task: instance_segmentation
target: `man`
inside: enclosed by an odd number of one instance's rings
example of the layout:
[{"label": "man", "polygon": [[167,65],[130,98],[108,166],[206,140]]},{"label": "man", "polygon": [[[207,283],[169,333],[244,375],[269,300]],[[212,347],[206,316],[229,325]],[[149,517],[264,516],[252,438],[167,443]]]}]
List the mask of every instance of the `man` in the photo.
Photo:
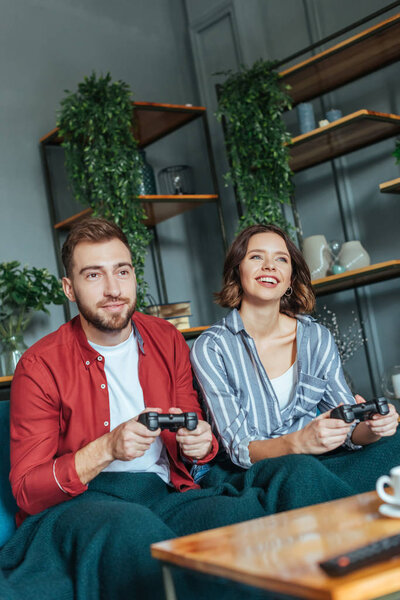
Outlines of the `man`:
[{"label": "man", "polygon": [[[171,490],[182,491],[199,488],[189,473],[193,463],[205,464],[215,456],[218,446],[208,423],[203,418],[193,386],[187,346],[181,334],[167,321],[135,312],[136,280],[128,243],[123,233],[117,226],[102,219],[90,219],[79,224],[71,231],[61,252],[67,276],[63,278],[63,289],[68,299],[77,304],[79,315],[32,346],[23,356],[14,375],[11,402],[11,485],[20,510],[16,518],[19,526],[27,517],[58,506],[57,520],[50,525],[63,532],[62,545],[67,546],[64,529],[74,531],[77,515],[80,522],[72,543],[86,545],[90,539],[82,540],[81,528],[91,537],[98,535],[104,522],[115,519],[113,536],[124,538],[130,525],[119,515],[115,495],[121,498],[129,485],[136,486],[128,509],[124,502],[125,518],[129,514],[137,524],[125,542],[133,553],[139,547],[143,562],[138,569],[138,556],[128,556],[138,575],[135,584],[138,591],[145,576],[154,573],[155,566],[149,566],[149,542],[175,535],[152,510],[154,500],[168,500]],[[151,431],[138,421],[138,415],[146,411],[165,413],[197,412],[199,420],[195,431]],[[122,598],[135,579],[131,576],[115,578],[120,561],[111,569],[112,561],[121,556],[121,551],[113,543],[114,555],[107,558],[108,577],[99,581],[108,598]],[[102,490],[97,504],[87,492],[90,482],[105,471],[109,476],[105,482],[114,489]],[[99,597],[92,584],[85,590],[86,575],[78,577],[81,597]],[[64,511],[59,504],[81,497],[79,508],[73,502],[71,510]],[[154,579],[144,583],[142,593],[154,584]],[[102,540],[110,547],[109,535],[101,533]],[[80,521],[84,514],[94,527]],[[104,493],[112,500],[107,504],[104,500]],[[69,568],[76,569],[73,565],[69,554]],[[85,551],[77,553],[85,561]],[[120,483],[124,489],[115,491]],[[60,566],[52,565],[57,573]]]}]

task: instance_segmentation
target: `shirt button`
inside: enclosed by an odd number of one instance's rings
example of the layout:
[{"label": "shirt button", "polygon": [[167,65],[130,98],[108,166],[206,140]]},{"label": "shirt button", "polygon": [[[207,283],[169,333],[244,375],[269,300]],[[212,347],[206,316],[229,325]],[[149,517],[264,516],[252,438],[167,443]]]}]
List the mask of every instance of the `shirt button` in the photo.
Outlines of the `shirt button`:
[{"label": "shirt button", "polygon": [[109,423],[108,421],[105,421],[104,424],[105,427],[108,427]]},{"label": "shirt button", "polygon": [[90,361],[87,360],[85,363],[88,367],[90,365]]},{"label": "shirt button", "polygon": [[98,361],[102,361],[103,357],[102,356],[98,356],[97,359]]},{"label": "shirt button", "polygon": [[101,383],[101,389],[105,389],[106,387],[107,386],[103,383],[102,385]]}]

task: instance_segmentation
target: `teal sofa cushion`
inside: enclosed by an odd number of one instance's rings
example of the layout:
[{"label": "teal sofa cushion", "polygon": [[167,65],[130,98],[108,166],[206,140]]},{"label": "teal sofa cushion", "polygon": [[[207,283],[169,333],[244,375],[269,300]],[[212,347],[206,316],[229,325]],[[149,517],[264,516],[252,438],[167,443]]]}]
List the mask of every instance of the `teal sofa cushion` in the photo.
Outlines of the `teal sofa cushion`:
[{"label": "teal sofa cushion", "polygon": [[9,448],[9,441],[10,437],[9,428],[9,400],[0,402],[0,548],[6,543],[16,529],[15,522],[15,514],[17,511],[17,506],[11,491],[9,480],[10,461]]}]

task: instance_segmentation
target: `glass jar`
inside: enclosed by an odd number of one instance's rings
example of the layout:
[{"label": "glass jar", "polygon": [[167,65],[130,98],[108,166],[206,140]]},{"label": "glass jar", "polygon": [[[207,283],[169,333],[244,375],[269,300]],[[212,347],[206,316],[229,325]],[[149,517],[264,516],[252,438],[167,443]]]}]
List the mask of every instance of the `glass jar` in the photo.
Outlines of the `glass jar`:
[{"label": "glass jar", "polygon": [[187,165],[177,165],[164,168],[159,173],[158,178],[159,176],[160,193],[167,195],[175,195],[184,194],[188,195],[193,194],[194,189],[192,171],[191,167]]},{"label": "glass jar", "polygon": [[27,347],[24,341],[22,333],[12,335],[6,338],[1,339],[0,368],[1,375],[6,376],[13,375],[18,362],[22,355],[26,351]]}]

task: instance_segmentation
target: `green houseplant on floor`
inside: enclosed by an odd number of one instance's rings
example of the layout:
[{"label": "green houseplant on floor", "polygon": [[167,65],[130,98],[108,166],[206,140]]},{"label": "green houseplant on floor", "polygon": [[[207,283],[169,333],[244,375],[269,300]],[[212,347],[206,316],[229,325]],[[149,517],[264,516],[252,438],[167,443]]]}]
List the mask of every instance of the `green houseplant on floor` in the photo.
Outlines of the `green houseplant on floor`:
[{"label": "green houseplant on floor", "polygon": [[94,216],[101,216],[118,224],[126,235],[131,249],[138,283],[138,308],[144,308],[147,286],[143,279],[147,247],[151,240],[151,233],[145,224],[146,214],[138,198],[142,181],[142,164],[137,142],[132,133],[133,107],[131,93],[128,85],[122,81],[112,82],[110,74],[98,77],[94,73],[78,85],[77,91],[73,93],[67,91],[67,96],[62,100],[58,124],[63,140],[66,167],[73,193],[77,201],[92,208]]},{"label": "green houseplant on floor", "polygon": [[65,299],[60,282],[57,278],[45,269],[26,266],[22,267],[18,261],[0,263],[0,340],[1,352],[0,371],[2,375],[12,375],[20,357],[27,347],[24,342],[23,335],[35,311],[49,312],[46,306],[50,304],[62,304]]},{"label": "green houseplant on floor", "polygon": [[239,230],[256,223],[273,223],[288,231],[292,230],[283,213],[283,204],[289,204],[292,191],[291,170],[289,166],[289,150],[287,145],[290,141],[290,136],[281,117],[283,111],[291,107],[291,101],[287,91],[280,82],[278,73],[274,69],[274,62],[258,60],[251,68],[244,68],[236,73],[228,72],[226,81],[220,86],[217,118],[224,121],[226,146],[231,169],[226,176],[226,182],[234,184],[238,198],[245,209],[245,213],[240,219]]}]

